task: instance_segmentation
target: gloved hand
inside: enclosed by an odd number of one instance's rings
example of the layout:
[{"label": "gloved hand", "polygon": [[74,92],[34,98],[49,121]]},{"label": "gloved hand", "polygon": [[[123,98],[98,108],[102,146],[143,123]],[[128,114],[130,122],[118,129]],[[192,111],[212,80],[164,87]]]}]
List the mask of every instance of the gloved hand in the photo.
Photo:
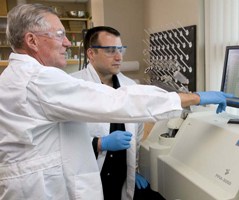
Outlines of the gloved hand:
[{"label": "gloved hand", "polygon": [[115,151],[127,149],[130,147],[130,143],[132,135],[130,132],[126,131],[115,131],[110,134],[101,138],[101,150],[103,151],[107,150],[111,151]]},{"label": "gloved hand", "polygon": [[136,185],[138,189],[144,189],[148,186],[148,182],[144,177],[137,173],[136,174],[136,180],[135,178]]},{"label": "gloved hand", "polygon": [[219,104],[217,108],[216,113],[221,113],[219,112],[225,111],[226,107],[226,98],[234,97],[233,96],[233,94],[223,93],[225,92],[213,91],[210,91],[206,92],[196,92],[200,97],[200,101],[199,105],[214,104]]}]

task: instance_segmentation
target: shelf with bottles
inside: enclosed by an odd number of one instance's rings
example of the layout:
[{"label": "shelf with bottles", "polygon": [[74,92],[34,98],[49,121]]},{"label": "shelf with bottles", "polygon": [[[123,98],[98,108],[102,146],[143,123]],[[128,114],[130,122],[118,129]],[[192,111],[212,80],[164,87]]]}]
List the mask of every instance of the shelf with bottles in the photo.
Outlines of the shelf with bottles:
[{"label": "shelf with bottles", "polygon": [[67,59],[79,59],[80,56],[79,56],[82,52],[83,54],[83,47],[82,38],[82,34],[78,34],[74,32],[75,33],[67,33],[67,36],[68,38],[71,42],[71,47],[68,48],[66,56]]},{"label": "shelf with bottles", "polygon": [[68,48],[65,54],[65,57],[67,61],[68,62],[72,64],[78,64],[79,62],[80,57],[82,59],[84,59],[84,55],[83,51],[78,49],[78,48],[71,47],[69,48]]}]

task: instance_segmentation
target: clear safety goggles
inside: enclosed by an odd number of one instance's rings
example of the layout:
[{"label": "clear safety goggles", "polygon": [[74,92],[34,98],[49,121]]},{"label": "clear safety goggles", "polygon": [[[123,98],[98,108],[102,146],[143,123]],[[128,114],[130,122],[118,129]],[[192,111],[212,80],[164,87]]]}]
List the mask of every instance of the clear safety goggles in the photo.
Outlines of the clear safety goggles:
[{"label": "clear safety goggles", "polygon": [[66,32],[63,30],[58,30],[55,32],[40,32],[42,31],[36,32],[32,32],[36,35],[43,36],[53,39],[57,40],[62,42],[66,36]]},{"label": "clear safety goggles", "polygon": [[122,55],[124,55],[126,51],[127,47],[128,46],[92,46],[89,48],[96,49],[102,49],[105,55],[109,57],[112,57],[118,54],[119,52]]}]

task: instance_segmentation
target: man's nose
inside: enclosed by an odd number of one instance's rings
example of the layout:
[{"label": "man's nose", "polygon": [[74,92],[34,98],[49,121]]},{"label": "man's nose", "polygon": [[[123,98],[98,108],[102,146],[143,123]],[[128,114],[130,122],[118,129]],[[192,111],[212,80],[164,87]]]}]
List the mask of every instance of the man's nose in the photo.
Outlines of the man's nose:
[{"label": "man's nose", "polygon": [[115,54],[115,59],[120,60],[122,60],[123,56],[121,52],[118,50],[117,51]]},{"label": "man's nose", "polygon": [[70,47],[71,45],[71,43],[66,36],[65,36],[63,40],[63,45],[67,47]]}]

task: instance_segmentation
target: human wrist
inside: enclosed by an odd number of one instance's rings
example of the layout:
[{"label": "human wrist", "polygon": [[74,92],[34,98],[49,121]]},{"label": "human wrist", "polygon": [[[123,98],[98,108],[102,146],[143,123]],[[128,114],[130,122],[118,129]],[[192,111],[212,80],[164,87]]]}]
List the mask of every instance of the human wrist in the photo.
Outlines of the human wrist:
[{"label": "human wrist", "polygon": [[199,105],[204,105],[209,103],[207,97],[206,99],[207,95],[206,97],[207,92],[200,91],[202,92],[195,92],[195,94],[197,94],[199,96],[200,100]]},{"label": "human wrist", "polygon": [[98,152],[102,151],[102,143],[101,145],[102,141],[100,137],[99,136],[97,146]]},{"label": "human wrist", "polygon": [[197,99],[199,96],[199,100],[196,101],[198,102],[197,105],[200,105],[201,103],[201,97],[200,92],[195,92],[192,94],[196,95]]},{"label": "human wrist", "polygon": [[180,96],[181,101],[181,105],[184,109],[185,108],[192,105],[196,105],[200,104],[200,95],[196,93],[178,93],[179,97]]}]

